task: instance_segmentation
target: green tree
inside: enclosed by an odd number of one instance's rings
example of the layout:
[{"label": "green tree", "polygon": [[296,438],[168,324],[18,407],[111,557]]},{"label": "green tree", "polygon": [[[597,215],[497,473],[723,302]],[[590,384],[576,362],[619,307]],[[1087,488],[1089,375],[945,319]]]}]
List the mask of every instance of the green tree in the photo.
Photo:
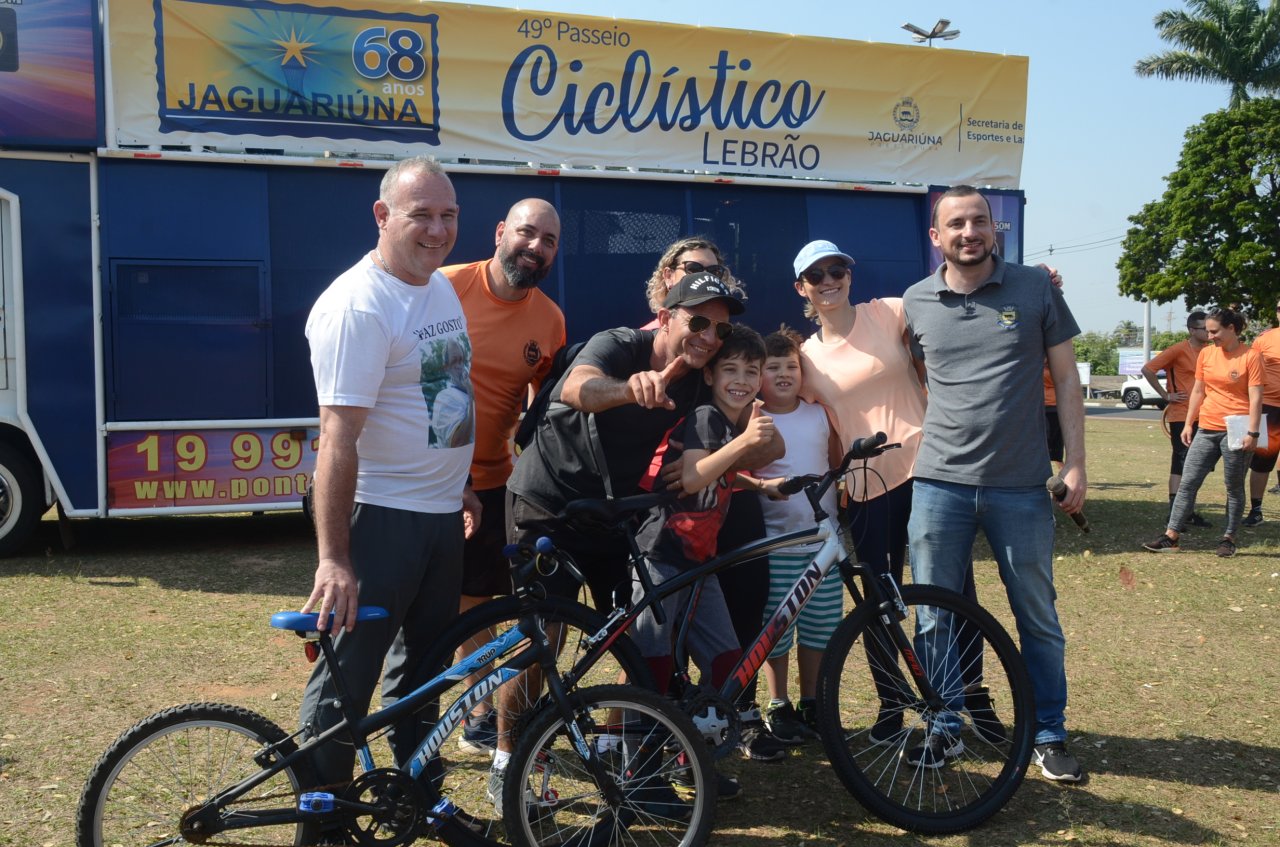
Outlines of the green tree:
[{"label": "green tree", "polygon": [[1280,4],[1272,0],[1264,10],[1256,0],[1188,0],[1188,10],[1166,10],[1155,16],[1154,25],[1161,39],[1180,48],[1152,55],[1137,62],[1135,70],[1139,76],[1228,84],[1230,90],[1229,108],[1236,108],[1251,98],[1251,89],[1258,92],[1280,92]]},{"label": "green tree", "polygon": [[1252,316],[1269,316],[1280,290],[1280,101],[1262,97],[1237,108],[1215,112],[1188,130],[1177,169],[1166,178],[1167,187],[1161,199],[1147,204],[1133,217],[1118,264],[1120,294],[1164,303],[1182,297],[1188,309],[1200,304],[1235,304]]},{"label": "green tree", "polygon": [[1117,375],[1119,363],[1116,340],[1111,333],[1087,332],[1078,336],[1073,340],[1077,362],[1090,362],[1092,375]]},{"label": "green tree", "polygon": [[1151,339],[1151,349],[1154,351],[1162,351],[1188,338],[1188,333],[1184,330],[1180,331],[1158,331],[1153,333]]},{"label": "green tree", "polygon": [[1120,322],[1112,333],[1112,337],[1116,344],[1122,346],[1132,346],[1141,342],[1142,331],[1135,322],[1129,320],[1125,320]]}]

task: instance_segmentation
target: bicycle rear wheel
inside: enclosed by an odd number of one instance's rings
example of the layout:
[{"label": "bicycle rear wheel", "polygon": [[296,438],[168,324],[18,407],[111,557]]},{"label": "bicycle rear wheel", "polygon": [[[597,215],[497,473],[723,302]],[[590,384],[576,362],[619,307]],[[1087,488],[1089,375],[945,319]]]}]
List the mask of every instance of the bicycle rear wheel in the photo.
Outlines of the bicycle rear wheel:
[{"label": "bicycle rear wheel", "polygon": [[[818,723],[826,752],[843,784],[868,810],[896,826],[919,833],[940,834],[970,829],[992,816],[1009,800],[1025,776],[1034,737],[1034,698],[1024,663],[1009,635],[988,612],[960,595],[936,587],[910,585],[901,590],[906,618],[888,621],[865,604],[840,623],[824,654],[818,677]],[[913,662],[918,662],[942,701],[930,706],[910,674]],[[911,651],[907,656],[892,636],[904,634]]]},{"label": "bicycle rear wheel", "polygon": [[[82,795],[77,814],[77,847],[137,847],[184,842],[179,825],[185,812],[213,795],[262,770],[253,758],[264,745],[285,739],[286,734],[267,718],[245,709],[224,704],[198,703],[166,709],[138,723],[119,737],[95,764]],[[313,783],[308,770],[290,767],[274,776],[223,810],[222,821],[233,821],[240,811],[297,808],[298,796]],[[316,836],[313,823],[298,823],[227,830],[200,842],[208,844],[296,845],[313,844]]]},{"label": "bicycle rear wheel", "polygon": [[[433,770],[432,789],[459,809],[454,818],[465,825],[440,828],[439,836],[453,847],[481,847],[511,844],[489,788],[491,761],[497,738],[496,719],[487,738],[476,738],[476,732],[455,731],[441,751],[441,760]],[[652,688],[648,667],[633,642],[624,634],[619,636],[597,660],[587,664],[588,639],[607,624],[603,615],[584,605],[559,598],[547,598],[534,603],[535,613],[543,619],[549,636],[558,647],[557,666],[572,690],[590,685],[615,684],[622,678]],[[458,649],[478,637],[482,643],[515,625],[519,616],[520,600],[506,596],[480,605],[459,618],[442,637],[430,666],[436,674],[454,663]],[[505,712],[502,725],[513,743],[546,696],[539,671],[532,680],[528,672],[505,684],[487,701],[494,713]],[[456,685],[427,707],[439,715],[463,690]],[[528,646],[524,645],[480,669],[481,674],[509,661]]]},{"label": "bicycle rear wheel", "polygon": [[[524,847],[644,844],[656,847],[695,847],[706,842],[714,822],[717,787],[708,747],[689,717],[662,696],[629,685],[586,688],[571,695],[572,726],[554,705],[548,703],[534,717],[518,743],[503,780],[504,815],[514,844]],[[611,785],[602,789],[574,738],[577,732],[596,756]]]}]

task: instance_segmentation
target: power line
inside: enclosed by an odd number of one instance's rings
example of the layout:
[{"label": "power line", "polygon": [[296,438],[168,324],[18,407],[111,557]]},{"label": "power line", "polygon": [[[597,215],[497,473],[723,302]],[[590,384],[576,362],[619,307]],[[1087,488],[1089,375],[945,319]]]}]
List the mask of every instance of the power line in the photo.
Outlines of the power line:
[{"label": "power line", "polygon": [[1069,255],[1075,253],[1088,252],[1117,244],[1123,241],[1126,236],[1117,236],[1112,238],[1073,246],[1057,247],[1051,244],[1049,248],[1027,253],[1023,260],[1029,260],[1035,258],[1042,258],[1050,256]]}]

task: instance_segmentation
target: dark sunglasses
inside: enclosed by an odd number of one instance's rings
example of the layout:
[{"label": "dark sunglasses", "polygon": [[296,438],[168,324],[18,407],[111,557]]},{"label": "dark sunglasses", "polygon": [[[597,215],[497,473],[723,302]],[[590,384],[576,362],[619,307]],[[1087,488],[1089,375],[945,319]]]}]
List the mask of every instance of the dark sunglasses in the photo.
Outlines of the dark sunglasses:
[{"label": "dark sunglasses", "polygon": [[813,285],[821,283],[825,276],[830,276],[833,280],[838,281],[842,280],[851,273],[851,269],[846,265],[838,264],[821,268],[811,268],[806,270],[801,273],[801,278]]},{"label": "dark sunglasses", "polygon": [[707,272],[712,274],[717,277],[722,278],[727,274],[727,268],[720,264],[704,265],[699,262],[691,260],[676,262],[672,269],[681,268],[688,274],[694,274],[702,272]]},{"label": "dark sunglasses", "polygon": [[723,340],[727,339],[733,329],[730,323],[717,321],[701,315],[689,315],[686,322],[690,331],[695,334],[700,334],[706,331],[710,326],[715,325],[715,333],[718,339]]}]

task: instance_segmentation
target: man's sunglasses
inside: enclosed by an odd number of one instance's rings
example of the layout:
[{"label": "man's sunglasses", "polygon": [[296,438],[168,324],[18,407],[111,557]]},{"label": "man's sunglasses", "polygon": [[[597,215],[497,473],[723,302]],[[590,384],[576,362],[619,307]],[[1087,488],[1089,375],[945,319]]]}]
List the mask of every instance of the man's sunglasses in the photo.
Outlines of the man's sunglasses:
[{"label": "man's sunglasses", "polygon": [[821,268],[811,268],[806,270],[801,273],[801,278],[813,285],[821,283],[825,276],[830,276],[833,280],[838,281],[843,280],[846,276],[850,274],[850,268],[846,265],[839,264]]},{"label": "man's sunglasses", "polygon": [[710,326],[715,325],[715,333],[718,339],[723,340],[727,339],[733,329],[731,323],[717,321],[701,315],[689,315],[686,322],[690,331],[695,334],[700,334],[706,331]]},{"label": "man's sunglasses", "polygon": [[694,274],[704,272],[710,273],[717,277],[722,278],[727,274],[727,268],[721,264],[705,265],[697,261],[689,260],[676,262],[673,268],[682,268],[687,274]]}]

